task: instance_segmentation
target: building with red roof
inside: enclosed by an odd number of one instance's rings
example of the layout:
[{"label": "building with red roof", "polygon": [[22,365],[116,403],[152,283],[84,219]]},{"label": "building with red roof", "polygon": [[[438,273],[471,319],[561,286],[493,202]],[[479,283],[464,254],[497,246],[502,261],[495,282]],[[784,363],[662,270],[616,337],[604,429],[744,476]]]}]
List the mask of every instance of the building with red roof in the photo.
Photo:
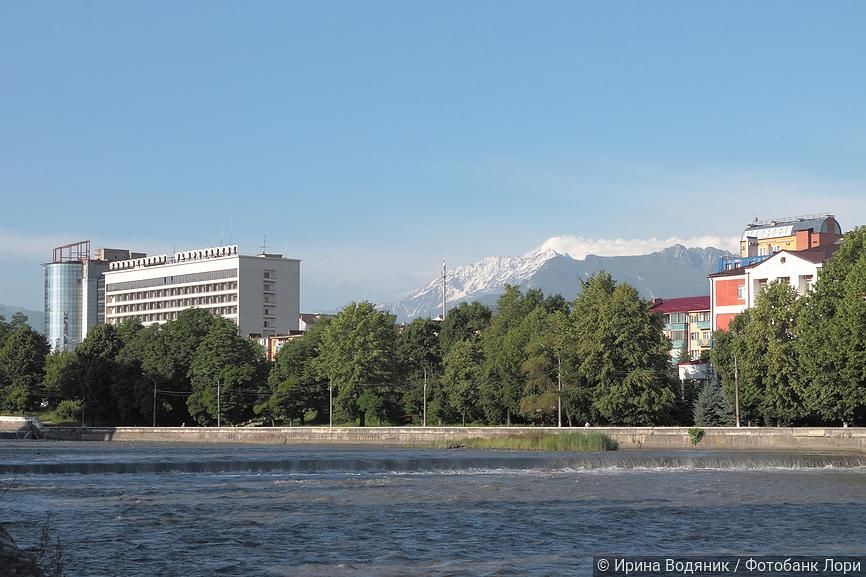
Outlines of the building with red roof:
[{"label": "building with red roof", "polygon": [[837,239],[834,243],[796,251],[782,250],[763,260],[709,275],[711,283],[710,305],[711,305],[712,330],[726,330],[735,316],[754,306],[758,295],[770,284],[777,281],[789,284],[798,294],[803,295],[810,291],[823,265],[837,250],[841,241]]},{"label": "building with red roof", "polygon": [[[664,322],[664,334],[672,340],[671,358],[672,362],[681,362],[699,359],[704,351],[709,351],[712,344],[712,330],[710,296],[696,296],[665,299],[654,299],[650,310],[661,314]],[[682,351],[688,347],[688,358],[680,358]]]}]

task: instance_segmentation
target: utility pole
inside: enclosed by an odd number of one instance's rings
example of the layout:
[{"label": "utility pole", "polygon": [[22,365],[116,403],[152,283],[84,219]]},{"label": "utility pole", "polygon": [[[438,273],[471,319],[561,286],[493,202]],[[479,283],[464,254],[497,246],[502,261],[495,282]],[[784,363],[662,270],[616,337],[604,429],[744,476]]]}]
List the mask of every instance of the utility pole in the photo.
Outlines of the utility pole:
[{"label": "utility pole", "polygon": [[736,427],[740,428],[740,419],[739,396],[739,377],[737,361],[737,357],[735,355],[734,359],[735,381],[735,399],[736,421]]},{"label": "utility pole", "polygon": [[330,381],[328,385],[329,395],[329,427],[333,427],[333,385]]},{"label": "utility pole", "polygon": [[561,398],[562,394],[561,361],[561,353],[557,352],[558,370],[558,427],[562,428],[562,405]]},{"label": "utility pole", "polygon": [[423,366],[424,376],[423,399],[423,426],[426,427],[427,425],[426,411],[427,405],[427,370],[426,366]]},{"label": "utility pole", "polygon": [[146,373],[141,374],[146,377],[152,381],[153,385],[153,400],[152,427],[156,427],[156,411],[157,393],[157,389],[155,379]]},{"label": "utility pole", "polygon": [[447,275],[446,260],[443,259],[442,280],[442,317],[443,323],[445,318],[447,310],[446,307]]},{"label": "utility pole", "polygon": [[217,382],[217,416],[218,428],[221,427],[221,406],[220,399],[221,395],[220,382],[220,377],[218,377]]}]

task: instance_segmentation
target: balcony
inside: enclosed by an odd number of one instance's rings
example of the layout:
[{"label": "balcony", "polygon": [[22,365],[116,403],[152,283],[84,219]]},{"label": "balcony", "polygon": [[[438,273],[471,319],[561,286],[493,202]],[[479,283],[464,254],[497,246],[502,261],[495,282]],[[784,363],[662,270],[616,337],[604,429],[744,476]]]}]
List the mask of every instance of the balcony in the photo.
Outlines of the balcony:
[{"label": "balcony", "polygon": [[696,321],[691,323],[691,330],[711,330],[711,323],[710,319],[705,321]]},{"label": "balcony", "polygon": [[720,257],[717,267],[717,272],[721,272],[762,262],[773,255],[757,255],[759,256],[747,257]]}]

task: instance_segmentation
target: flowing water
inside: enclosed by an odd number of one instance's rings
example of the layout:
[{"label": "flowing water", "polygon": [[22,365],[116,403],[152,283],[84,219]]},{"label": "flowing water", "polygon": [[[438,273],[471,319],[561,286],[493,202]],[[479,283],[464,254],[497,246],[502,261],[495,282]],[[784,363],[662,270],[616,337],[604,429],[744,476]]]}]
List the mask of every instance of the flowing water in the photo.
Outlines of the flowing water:
[{"label": "flowing water", "polygon": [[311,447],[32,442],[0,442],[0,494],[0,519],[21,546],[36,547],[47,512],[63,545],[65,576],[322,576],[519,576],[590,575],[592,554],[693,555],[866,555],[866,456],[688,451],[623,451],[591,454],[349,447]]}]

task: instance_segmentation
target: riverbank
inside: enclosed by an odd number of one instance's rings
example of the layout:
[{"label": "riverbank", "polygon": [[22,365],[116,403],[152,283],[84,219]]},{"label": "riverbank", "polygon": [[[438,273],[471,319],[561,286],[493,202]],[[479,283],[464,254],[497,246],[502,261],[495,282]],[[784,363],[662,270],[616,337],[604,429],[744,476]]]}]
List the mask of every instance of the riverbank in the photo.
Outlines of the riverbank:
[{"label": "riverbank", "polygon": [[40,432],[40,439],[66,441],[179,442],[214,443],[362,445],[413,446],[472,438],[487,439],[524,435],[557,434],[568,432],[596,432],[605,434],[617,442],[620,449],[696,449],[786,451],[818,451],[856,453],[866,453],[866,428],[783,428],[735,427],[705,428],[699,443],[693,444],[687,427],[603,427],[581,428],[531,427],[254,427],[245,428],[222,427],[45,427]]}]

